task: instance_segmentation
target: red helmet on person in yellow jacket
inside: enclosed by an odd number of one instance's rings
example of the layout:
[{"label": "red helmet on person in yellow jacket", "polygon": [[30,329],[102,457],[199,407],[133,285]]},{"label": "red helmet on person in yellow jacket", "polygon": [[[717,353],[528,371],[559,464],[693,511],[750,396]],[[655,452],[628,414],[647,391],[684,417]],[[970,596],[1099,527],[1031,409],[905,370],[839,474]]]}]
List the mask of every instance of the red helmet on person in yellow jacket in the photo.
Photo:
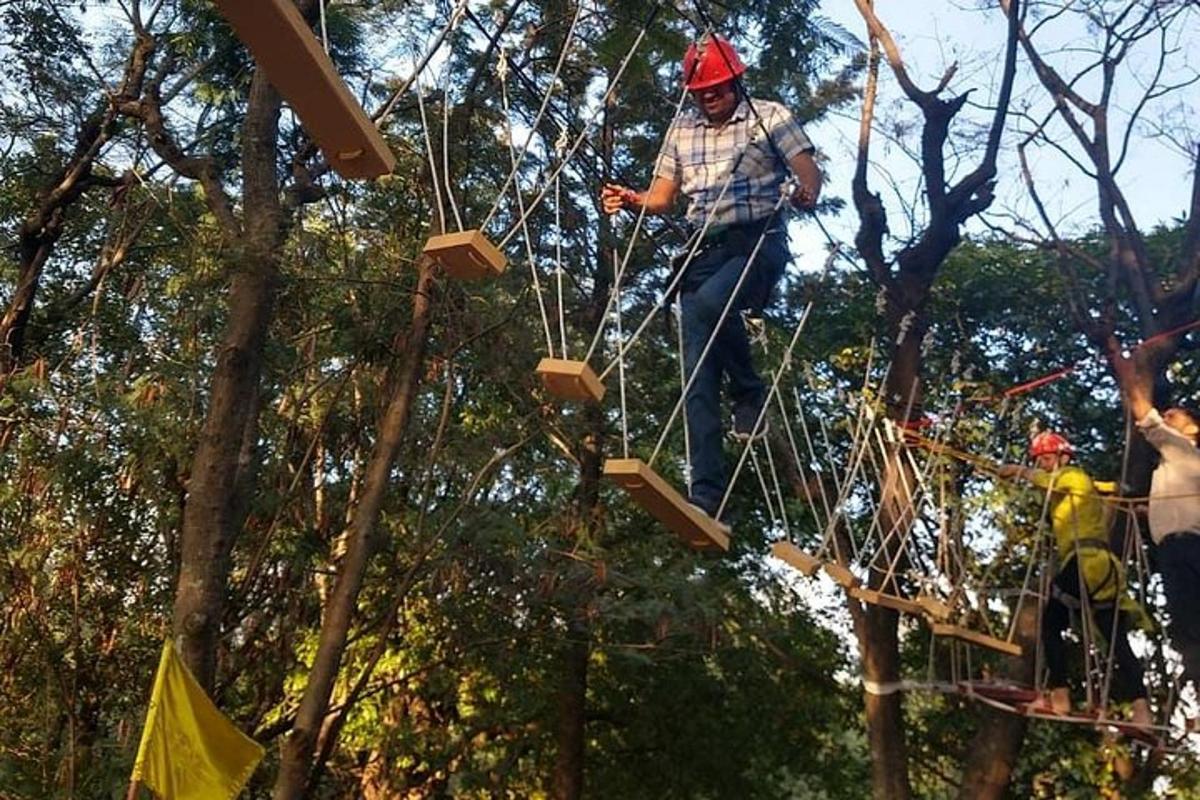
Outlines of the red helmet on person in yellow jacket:
[{"label": "red helmet on person in yellow jacket", "polygon": [[1035,458],[1042,455],[1051,454],[1066,454],[1071,456],[1074,452],[1074,448],[1066,438],[1052,431],[1044,431],[1037,434],[1032,438],[1029,450],[1030,456]]}]

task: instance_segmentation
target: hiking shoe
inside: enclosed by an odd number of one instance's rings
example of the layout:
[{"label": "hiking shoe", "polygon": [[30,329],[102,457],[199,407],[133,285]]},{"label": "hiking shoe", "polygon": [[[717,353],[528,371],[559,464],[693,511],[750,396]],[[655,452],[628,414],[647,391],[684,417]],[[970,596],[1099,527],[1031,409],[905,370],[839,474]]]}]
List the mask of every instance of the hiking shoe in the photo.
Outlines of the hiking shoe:
[{"label": "hiking shoe", "polygon": [[713,513],[709,511],[700,504],[694,500],[688,499],[688,505],[712,521],[721,532],[727,536],[732,534],[731,526],[715,517]]},{"label": "hiking shoe", "polygon": [[768,425],[766,414],[762,414],[765,403],[761,401],[735,406],[733,414],[733,422],[731,434],[732,438],[740,442],[755,441],[765,437],[768,431]]}]

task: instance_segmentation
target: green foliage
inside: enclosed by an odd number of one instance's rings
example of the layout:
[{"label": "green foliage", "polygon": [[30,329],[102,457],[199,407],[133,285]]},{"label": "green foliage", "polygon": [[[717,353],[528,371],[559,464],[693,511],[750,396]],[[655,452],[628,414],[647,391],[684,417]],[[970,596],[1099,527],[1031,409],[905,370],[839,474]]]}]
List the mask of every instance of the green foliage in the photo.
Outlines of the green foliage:
[{"label": "green foliage", "polygon": [[[626,362],[629,417],[564,406],[545,395],[531,373],[547,344],[529,271],[538,270],[556,349],[560,277],[567,346],[581,356],[605,313],[616,235],[594,206],[602,176],[643,185],[679,93],[678,57],[703,24],[665,6],[603,114],[591,114],[649,12],[645,3],[617,0],[585,18],[516,182],[527,203],[547,184],[562,127],[577,133],[600,118],[615,146],[594,130],[561,180],[560,209],[548,197],[508,249],[513,262],[503,278],[484,284],[436,283],[433,320],[409,426],[377,528],[381,551],[371,564],[333,699],[339,734],[313,796],[546,797],[559,752],[558,723],[564,674],[583,649],[587,796],[634,798],[863,798],[870,765],[848,628],[763,555],[779,531],[749,476],[730,499],[739,534],[729,559],[689,554],[613,487],[596,485],[579,468],[591,446],[616,454],[627,422],[633,450],[647,456],[677,397],[674,330],[652,324]],[[123,122],[95,170],[106,178],[137,171],[129,187],[90,187],[72,206],[41,277],[23,359],[0,392],[0,797],[120,797],[131,764],[160,642],[169,631],[192,454],[200,437],[237,255],[197,185],[157,168],[140,127]],[[394,175],[369,186],[323,179],[324,199],[294,211],[279,258],[281,281],[249,456],[256,478],[232,561],[215,699],[243,728],[275,746],[296,710],[385,403],[407,352],[418,255],[433,225],[432,179],[418,106],[411,92],[398,103],[387,130],[400,162]],[[1055,314],[1063,289],[1043,257],[995,242],[969,242],[956,252],[936,289],[929,352],[930,410],[956,416],[956,445],[973,452],[1016,459],[1030,418],[1071,422],[1094,469],[1113,475],[1121,426],[1101,370],[1087,369],[1007,408],[967,403],[1086,355],[1086,347]],[[90,69],[118,76],[133,35],[117,5],[2,2],[0,131],[15,144],[0,157],[0,227],[12,241],[103,99]],[[468,226],[482,222],[512,165],[501,131],[531,128],[573,8],[551,2],[521,4],[503,41],[514,66],[505,118],[494,59],[471,19],[453,39],[425,100],[431,124],[448,117],[450,177],[437,173]],[[193,77],[168,103],[168,121],[235,198],[240,185],[241,131],[253,63],[208,2],[167,3],[154,28],[162,86]],[[787,386],[830,425],[830,465],[844,464],[850,444],[845,399],[860,388],[880,325],[867,282],[840,270],[825,284],[792,280],[769,329],[770,352],[777,355],[811,292],[820,294]],[[719,21],[756,55],[751,87],[814,120],[852,96],[859,68],[852,37],[819,17],[815,1],[734,3]],[[445,23],[443,4],[328,4],[331,55],[369,107],[396,89],[410,55]],[[946,797],[978,723],[971,705],[914,695],[906,709],[920,795]],[[1022,797],[1112,784],[1093,738],[1035,725],[1017,776]],[[657,221],[632,254],[621,307],[626,332],[656,304],[677,229]],[[955,467],[955,526],[982,516],[1015,539],[1031,512]],[[971,565],[1017,582],[1021,543],[1006,556],[982,551]],[[285,112],[278,174],[288,177],[304,135]],[[802,543],[821,538],[809,507],[790,498],[787,514]],[[906,671],[925,669],[926,633],[905,629]],[[657,466],[681,482],[681,434],[672,435]],[[1178,788],[1196,786],[1196,764],[1184,758],[1166,768]],[[279,748],[273,746],[249,793],[267,796]],[[0,264],[6,301],[20,277],[11,247]],[[516,224],[511,188],[492,229]],[[105,272],[96,266],[124,240],[127,255]],[[601,337],[593,365],[613,358],[613,339]],[[1164,230],[1152,246],[1178,247],[1178,232]],[[1190,387],[1190,356],[1183,356],[1179,382]]]}]

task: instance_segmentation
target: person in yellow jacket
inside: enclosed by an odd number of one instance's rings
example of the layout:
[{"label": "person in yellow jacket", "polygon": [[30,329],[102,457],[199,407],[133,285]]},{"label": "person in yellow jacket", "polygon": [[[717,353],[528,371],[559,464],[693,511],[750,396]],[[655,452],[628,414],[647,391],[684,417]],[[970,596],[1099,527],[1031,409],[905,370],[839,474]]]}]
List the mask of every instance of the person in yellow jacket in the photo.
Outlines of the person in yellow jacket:
[{"label": "person in yellow jacket", "polygon": [[1125,578],[1121,564],[1108,545],[1106,509],[1090,476],[1080,467],[1070,463],[1074,449],[1065,437],[1047,430],[1032,438],[1029,452],[1036,466],[1003,465],[999,470],[1000,477],[1024,479],[1050,493],[1049,506],[1058,566],[1042,617],[1042,642],[1049,675],[1049,706],[1055,713],[1068,714],[1071,704],[1067,683],[1066,650],[1062,635],[1069,626],[1071,610],[1090,609],[1096,632],[1110,644],[1115,659],[1111,692],[1114,701],[1131,704],[1133,724],[1152,725],[1141,664],[1132,651],[1127,637],[1131,626],[1152,627],[1151,621],[1139,604],[1125,590]]}]

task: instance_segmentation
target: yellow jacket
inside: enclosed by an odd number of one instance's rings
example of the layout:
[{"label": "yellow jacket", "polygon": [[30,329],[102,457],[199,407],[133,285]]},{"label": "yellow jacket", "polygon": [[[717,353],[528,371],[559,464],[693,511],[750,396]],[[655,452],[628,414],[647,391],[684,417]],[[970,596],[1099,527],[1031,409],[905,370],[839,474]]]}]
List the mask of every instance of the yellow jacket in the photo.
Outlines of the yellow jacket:
[{"label": "yellow jacket", "polygon": [[1095,483],[1081,467],[1067,465],[1052,471],[1034,470],[1030,480],[1037,486],[1050,492],[1049,510],[1060,572],[1074,558],[1078,558],[1078,569],[1090,600],[1094,603],[1118,602],[1120,609],[1133,613],[1139,626],[1149,628],[1154,625],[1139,603],[1125,592],[1126,585],[1123,567],[1108,545],[1108,519],[1105,506],[1096,489]]}]

